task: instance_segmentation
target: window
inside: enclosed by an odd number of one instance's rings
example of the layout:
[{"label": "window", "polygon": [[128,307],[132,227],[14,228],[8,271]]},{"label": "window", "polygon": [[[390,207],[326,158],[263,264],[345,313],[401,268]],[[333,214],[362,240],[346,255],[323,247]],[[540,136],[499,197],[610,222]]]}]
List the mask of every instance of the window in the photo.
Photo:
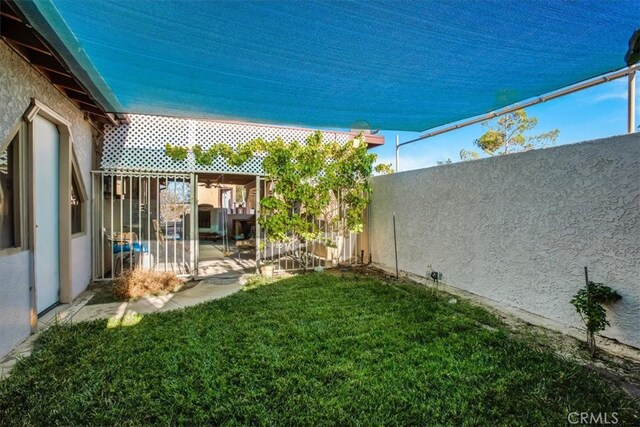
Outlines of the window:
[{"label": "window", "polygon": [[19,205],[19,190],[18,186],[19,182],[19,136],[17,133],[6,149],[0,152],[0,250],[20,246],[19,231],[20,218]]},{"label": "window", "polygon": [[83,193],[80,186],[75,163],[74,163],[72,167],[71,192],[71,233],[74,234],[84,232],[84,200]]},{"label": "window", "polygon": [[207,210],[199,210],[198,213],[198,227],[201,228],[211,228],[211,211]]}]

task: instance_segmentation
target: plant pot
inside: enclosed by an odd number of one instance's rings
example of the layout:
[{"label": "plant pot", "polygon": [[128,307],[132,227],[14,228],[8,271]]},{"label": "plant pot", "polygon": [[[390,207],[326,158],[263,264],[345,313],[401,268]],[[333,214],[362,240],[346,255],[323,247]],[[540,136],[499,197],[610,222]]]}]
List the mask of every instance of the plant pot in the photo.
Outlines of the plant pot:
[{"label": "plant pot", "polygon": [[263,265],[260,267],[260,271],[261,275],[267,278],[272,278],[273,276],[274,270],[274,266],[272,265]]}]

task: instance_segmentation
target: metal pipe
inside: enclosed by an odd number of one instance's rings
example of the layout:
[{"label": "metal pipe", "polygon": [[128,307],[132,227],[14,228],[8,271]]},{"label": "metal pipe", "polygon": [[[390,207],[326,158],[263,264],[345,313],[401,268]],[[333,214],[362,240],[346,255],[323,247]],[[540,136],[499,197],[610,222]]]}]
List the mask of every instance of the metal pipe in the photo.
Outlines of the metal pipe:
[{"label": "metal pipe", "polygon": [[130,249],[131,251],[129,257],[129,268],[133,270],[134,262],[134,256],[136,256],[133,246],[134,242],[133,235],[134,231],[133,222],[133,210],[132,212],[133,206],[133,177],[129,174],[129,189],[128,187],[129,195],[129,225]]},{"label": "metal pipe", "polygon": [[395,261],[396,275],[396,279],[400,278],[399,277],[398,261],[397,248],[396,226],[396,216],[394,211],[393,214],[393,229],[394,243]]},{"label": "metal pipe", "polygon": [[142,223],[142,177],[138,175],[138,186],[137,199],[138,203],[137,216],[137,221],[139,236],[138,234],[139,250],[139,264],[141,268],[143,267],[142,263],[143,259],[143,251],[144,239]]},{"label": "metal pipe", "polygon": [[330,210],[325,216],[324,225],[324,232],[323,236],[325,240],[325,258],[324,267],[326,268],[328,264],[328,262],[330,251],[329,244],[330,240],[328,236],[328,223],[331,212]]},{"label": "metal pipe", "polygon": [[395,161],[396,165],[395,172],[399,172],[400,171],[399,166],[399,150],[401,143],[400,145],[399,139],[399,135],[396,135],[396,140],[395,157]]},{"label": "metal pipe", "polygon": [[[186,265],[185,260],[185,205],[184,201],[185,199],[185,177],[181,177],[181,197],[180,202],[181,206],[180,210],[181,214],[180,216],[181,228],[181,249],[182,257],[181,264],[183,267]],[[188,268],[190,274],[191,273],[190,268]]]},{"label": "metal pipe", "polygon": [[199,275],[199,250],[198,209],[198,199],[197,195],[198,181],[198,176],[192,173],[190,176],[190,187],[191,185],[190,200],[191,217],[190,226],[190,239],[189,243],[190,247],[190,263],[194,272],[195,272],[194,277],[196,280]]},{"label": "metal pipe", "polygon": [[260,260],[260,245],[261,239],[260,232],[261,234],[260,221],[260,190],[261,180],[259,174],[256,178],[256,185],[255,208],[255,215],[256,221],[255,225],[256,229],[256,265],[256,274],[259,274]]},{"label": "metal pipe", "polygon": [[640,64],[615,72],[604,75],[595,79],[589,80],[542,96],[495,111],[451,125],[442,128],[437,130],[428,132],[414,139],[398,144],[396,150],[405,145],[435,136],[481,122],[544,102],[585,89],[604,83],[635,73],[636,70],[640,69]]},{"label": "metal pipe", "polygon": [[105,280],[105,235],[104,212],[105,208],[104,203],[104,173],[99,174],[101,185],[101,192],[99,196],[100,204],[100,218],[101,216],[100,225],[100,248],[99,252],[100,256],[100,278]]},{"label": "metal pipe", "polygon": [[635,83],[636,72],[633,69],[628,75],[628,133],[633,133],[636,131],[635,122],[635,96],[636,92]]},{"label": "metal pipe", "polygon": [[353,249],[352,234],[348,227],[348,221],[345,219],[346,226],[348,235],[349,235],[349,248],[348,246],[349,254],[349,263],[352,263],[353,257]]},{"label": "metal pipe", "polygon": [[96,272],[97,260],[97,256],[96,252],[98,244],[97,239],[97,235],[95,231],[96,227],[96,217],[98,213],[96,205],[95,196],[95,192],[96,190],[95,185],[96,177],[92,171],[90,172],[91,182],[91,186],[89,191],[90,197],[90,214],[89,235],[93,237],[90,241],[91,249],[91,274],[90,276],[91,280],[95,280],[97,275]]},{"label": "metal pipe", "polygon": [[589,280],[588,273],[588,269],[585,265],[584,269],[585,277],[585,282],[588,289],[589,286]]},{"label": "metal pipe", "polygon": [[371,249],[371,229],[370,202],[367,205],[367,249],[369,256],[369,260],[368,264],[371,264],[372,260]]},{"label": "metal pipe", "polygon": [[[174,211],[173,213],[172,211],[173,223],[172,237],[173,243],[173,258],[172,265],[175,269],[177,268],[179,272],[181,268],[178,268],[177,245],[177,241],[176,237],[177,235],[176,231],[177,225],[177,219]],[[173,180],[173,191],[174,195],[173,199],[176,200],[177,198],[177,188],[178,180],[177,178]],[[167,181],[167,193],[169,190],[169,181]],[[172,210],[170,207],[170,213],[175,207]]]},{"label": "metal pipe", "polygon": [[[158,265],[160,261],[160,239],[159,237],[161,233],[161,226],[160,203],[159,198],[160,200],[160,178],[156,176],[156,226],[157,230],[155,230],[156,249],[158,256]],[[166,264],[164,269],[166,272]]]},{"label": "metal pipe", "polygon": [[343,222],[343,217],[342,202],[341,191],[338,191],[338,202],[337,211],[339,219],[338,226],[338,239],[341,239],[340,244],[338,258],[338,266],[343,261],[344,257],[344,247],[346,243],[345,238]]},{"label": "metal pipe", "polygon": [[[152,246],[152,224],[151,201],[151,193],[152,177],[150,176],[146,178],[145,191],[145,196],[147,223],[147,228],[148,250],[149,254],[153,255]],[[150,269],[155,271],[158,260],[158,254],[156,250],[156,254]]]},{"label": "metal pipe", "polygon": [[[165,273],[167,271],[169,256],[168,258],[169,243],[167,237],[168,225],[169,225],[165,215],[164,218],[164,229],[162,229],[162,221],[160,227],[162,231],[164,238],[163,247],[165,258],[164,269]],[[162,190],[159,184],[158,190],[159,216],[162,218],[165,205],[162,201],[161,197],[162,193],[161,192]],[[165,192],[168,188],[168,178],[165,177]]]},{"label": "metal pipe", "polygon": [[110,175],[110,180],[111,185],[110,192],[110,228],[109,232],[111,236],[110,259],[110,263],[111,271],[110,269],[111,278],[115,278],[115,273],[114,248],[114,243],[115,243],[114,239],[115,231],[114,233],[113,214],[113,200],[115,196],[115,188],[114,175]]},{"label": "metal pipe", "polygon": [[124,274],[124,244],[125,240],[123,237],[123,205],[126,199],[125,191],[124,186],[124,179],[122,175],[120,175],[116,178],[120,185],[119,205],[120,209],[119,213],[120,235],[121,242],[120,257],[120,274]]}]

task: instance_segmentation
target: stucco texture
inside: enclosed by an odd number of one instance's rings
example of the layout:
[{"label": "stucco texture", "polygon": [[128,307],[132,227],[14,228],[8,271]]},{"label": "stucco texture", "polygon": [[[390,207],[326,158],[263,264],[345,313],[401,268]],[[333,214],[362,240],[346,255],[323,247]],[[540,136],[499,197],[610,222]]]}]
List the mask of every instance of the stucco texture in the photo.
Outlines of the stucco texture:
[{"label": "stucco texture", "polygon": [[[24,61],[4,43],[0,41],[0,141],[4,142],[14,127],[18,123],[29,106],[34,97],[66,119],[70,121],[75,153],[87,194],[91,194],[89,189],[92,160],[92,137],[91,128],[85,120],[81,111],[77,108],[43,77]],[[23,252],[15,255],[0,257],[0,355],[5,354],[10,348],[28,335],[30,331],[29,320],[29,252]],[[73,297],[77,295],[88,285],[90,278],[90,250],[89,229],[87,235],[73,239],[72,245],[72,260],[73,266],[72,281]],[[87,200],[86,219],[87,228],[90,223],[89,216],[89,205]],[[27,225],[25,212],[24,225]]]},{"label": "stucco texture", "polygon": [[580,327],[580,318],[569,301],[584,282],[584,266],[588,266],[591,280],[605,283],[618,291],[623,298],[608,310],[611,325],[603,335],[640,348],[640,133],[569,145],[377,177],[372,179],[373,194],[370,209],[370,237],[373,262],[394,270],[394,255],[392,217],[395,210],[399,270],[425,277],[432,270],[442,272],[444,282],[454,287],[548,318],[566,325]]},{"label": "stucco texture", "polygon": [[24,251],[13,255],[0,258],[0,358],[13,347],[29,335],[31,330],[29,321],[30,305],[29,282],[30,284],[29,252]]}]

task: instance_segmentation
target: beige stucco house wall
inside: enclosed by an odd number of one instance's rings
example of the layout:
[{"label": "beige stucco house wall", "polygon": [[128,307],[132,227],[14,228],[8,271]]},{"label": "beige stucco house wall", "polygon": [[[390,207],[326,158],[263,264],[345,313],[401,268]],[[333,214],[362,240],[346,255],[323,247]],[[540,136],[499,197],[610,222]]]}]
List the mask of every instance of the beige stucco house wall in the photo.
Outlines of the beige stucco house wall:
[{"label": "beige stucco house wall", "polygon": [[[92,165],[93,147],[92,127],[85,120],[82,112],[59,91],[4,43],[0,41],[0,144],[4,144],[21,120],[34,98],[70,123],[70,131],[79,171],[87,194],[90,194],[90,173]],[[28,337],[32,330],[30,289],[31,251],[27,240],[19,252],[0,256],[0,356],[5,355],[15,344]],[[86,288],[90,279],[90,208],[87,200],[84,211],[85,217],[85,232],[71,237],[71,270],[70,283],[61,283],[61,289],[65,287],[64,299],[74,298]],[[28,210],[22,210],[22,224],[28,224]],[[23,193],[28,194],[29,188],[23,188]],[[52,186],[59,183],[51,182]]]}]

